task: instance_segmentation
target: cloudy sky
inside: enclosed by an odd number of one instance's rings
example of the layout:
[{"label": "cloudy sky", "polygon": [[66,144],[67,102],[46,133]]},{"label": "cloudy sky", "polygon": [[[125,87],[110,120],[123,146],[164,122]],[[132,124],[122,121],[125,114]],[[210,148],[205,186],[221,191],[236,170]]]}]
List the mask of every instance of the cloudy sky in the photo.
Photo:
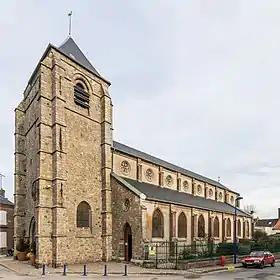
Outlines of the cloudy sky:
[{"label": "cloudy sky", "polygon": [[104,77],[112,82],[110,90],[114,105],[114,139],[214,179],[221,177],[221,182],[242,194],[244,204],[255,204],[260,217],[273,217],[277,215],[280,192],[280,108],[280,0],[234,0],[230,1],[218,0],[152,0],[133,1],[129,0],[88,0],[76,1],[10,0],[1,2],[0,80],[1,84],[0,123],[1,132],[0,143],[0,172],[6,176],[3,183],[9,198],[13,198],[14,109],[21,99],[28,79],[49,42],[59,46],[68,36],[68,11],[73,9],[73,37],[92,63]]}]

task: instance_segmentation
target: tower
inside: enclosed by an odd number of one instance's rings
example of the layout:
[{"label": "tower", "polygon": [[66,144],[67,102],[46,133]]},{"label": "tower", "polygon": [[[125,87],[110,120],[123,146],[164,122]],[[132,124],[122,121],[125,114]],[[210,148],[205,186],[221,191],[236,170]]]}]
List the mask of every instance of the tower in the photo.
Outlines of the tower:
[{"label": "tower", "polygon": [[[111,84],[101,76],[84,55],[70,35],[60,47],[49,45],[44,53],[30,79],[24,93],[24,98],[15,111],[15,243],[22,237],[36,242],[36,262],[56,266],[65,263],[83,263],[88,261],[111,260],[112,251],[112,233],[111,188],[110,180],[111,166],[112,127],[112,104],[108,89]],[[32,234],[32,229],[35,225],[35,238]]]}]

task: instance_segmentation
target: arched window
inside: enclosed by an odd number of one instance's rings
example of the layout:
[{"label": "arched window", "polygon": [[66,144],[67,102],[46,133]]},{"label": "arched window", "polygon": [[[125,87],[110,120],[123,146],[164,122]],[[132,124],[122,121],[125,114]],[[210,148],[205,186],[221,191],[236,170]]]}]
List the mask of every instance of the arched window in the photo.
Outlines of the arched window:
[{"label": "arched window", "polygon": [[84,201],[80,203],[77,208],[77,227],[90,227],[91,215],[91,209],[88,203]]},{"label": "arched window", "polygon": [[89,94],[86,90],[83,84],[79,81],[78,81],[74,87],[74,100],[76,104],[84,108],[89,108]]},{"label": "arched window", "polygon": [[219,221],[218,217],[215,217],[214,222],[214,237],[219,237]]},{"label": "arched window", "polygon": [[247,220],[246,225],[246,237],[249,238],[249,223]]},{"label": "arched window", "polygon": [[203,215],[200,215],[198,219],[198,237],[205,237],[205,221]]},{"label": "arched window", "polygon": [[230,218],[227,219],[226,228],[226,235],[227,237],[231,237],[231,222]]},{"label": "arched window", "polygon": [[183,212],[179,215],[178,222],[178,237],[181,238],[186,238],[187,236],[187,220],[185,215]]},{"label": "arched window", "polygon": [[164,238],[164,220],[162,212],[158,209],[156,209],[153,214],[152,223],[152,237]]},{"label": "arched window", "polygon": [[237,223],[237,236],[241,236],[241,222],[238,218]]}]

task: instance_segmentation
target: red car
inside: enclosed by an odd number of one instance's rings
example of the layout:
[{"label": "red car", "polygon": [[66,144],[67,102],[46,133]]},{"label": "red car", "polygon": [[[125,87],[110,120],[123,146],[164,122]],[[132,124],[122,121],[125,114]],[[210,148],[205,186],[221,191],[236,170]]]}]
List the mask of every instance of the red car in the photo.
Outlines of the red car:
[{"label": "red car", "polygon": [[273,254],[267,251],[252,251],[249,256],[242,258],[241,259],[242,264],[245,268],[249,266],[259,267],[259,268],[263,269],[265,265],[268,265],[275,266],[275,258]]}]

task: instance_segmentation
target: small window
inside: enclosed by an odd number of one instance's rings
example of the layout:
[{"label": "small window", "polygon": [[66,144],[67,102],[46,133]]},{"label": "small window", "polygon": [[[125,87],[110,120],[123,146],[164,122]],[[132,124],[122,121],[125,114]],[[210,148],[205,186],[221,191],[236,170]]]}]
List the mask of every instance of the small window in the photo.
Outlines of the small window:
[{"label": "small window", "polygon": [[0,225],[6,226],[7,224],[7,212],[2,210],[0,212]]},{"label": "small window", "polygon": [[91,209],[88,203],[84,201],[80,203],[77,208],[77,227],[90,227],[91,213]]},{"label": "small window", "polygon": [[82,83],[78,82],[74,87],[74,100],[76,104],[84,108],[89,108],[89,95]]}]

